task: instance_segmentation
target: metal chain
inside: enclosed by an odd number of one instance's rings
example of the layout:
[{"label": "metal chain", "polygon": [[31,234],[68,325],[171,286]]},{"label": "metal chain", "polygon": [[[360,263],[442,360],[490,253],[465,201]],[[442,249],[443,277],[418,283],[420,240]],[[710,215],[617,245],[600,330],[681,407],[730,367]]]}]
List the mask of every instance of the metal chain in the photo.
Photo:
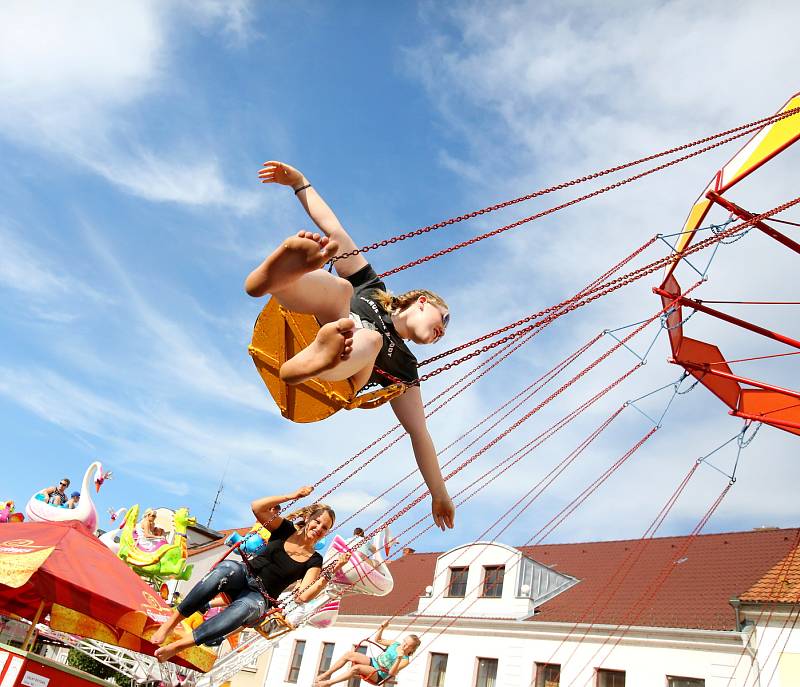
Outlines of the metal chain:
[{"label": "metal chain", "polygon": [[[741,132],[735,138],[745,135],[752,129],[776,122],[800,112],[799,107],[742,125],[678,146],[628,162],[548,187],[523,196],[496,204],[386,239],[344,253],[332,259],[332,263],[336,261],[364,253],[433,231],[551,193],[584,183],[622,170],[694,147],[724,137]],[[710,147],[696,153],[705,152]]]},{"label": "metal chain", "polygon": [[[406,263],[381,274],[382,278],[419,265],[442,256],[472,245],[484,240],[569,207],[607,192],[621,187],[714,149],[742,137],[760,130],[760,126],[740,132],[694,151],[596,190],[493,230],[435,252],[427,256]],[[800,108],[795,108],[791,114],[798,112]],[[783,116],[790,116],[789,111]]]},{"label": "metal chain", "polygon": [[[420,366],[452,354],[529,321],[547,315],[542,319],[473,351],[424,375],[413,383],[418,384],[459,364],[506,342],[554,320],[601,297],[611,293],[686,256],[693,254],[735,234],[745,228],[773,215],[778,214],[800,202],[800,196],[794,199],[712,236],[686,248],[679,258],[671,254],[658,259],[644,266],[564,301],[495,331],[421,362]],[[394,381],[400,381],[383,371],[376,369],[379,373]],[[650,242],[637,251],[644,249]]]}]

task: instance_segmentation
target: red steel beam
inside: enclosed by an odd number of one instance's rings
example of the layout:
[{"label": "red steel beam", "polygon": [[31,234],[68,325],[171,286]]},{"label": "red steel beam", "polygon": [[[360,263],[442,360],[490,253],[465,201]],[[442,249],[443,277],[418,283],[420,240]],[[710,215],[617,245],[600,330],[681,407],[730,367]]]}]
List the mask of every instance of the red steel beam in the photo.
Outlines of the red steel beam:
[{"label": "red steel beam", "polygon": [[709,364],[702,364],[670,358],[670,362],[677,364],[685,368],[703,372],[712,375],[732,380],[740,383],[770,391],[784,394],[800,400],[800,392],[780,387],[719,370],[715,370]]},{"label": "red steel beam", "polygon": [[[758,216],[744,209],[720,195],[719,193],[710,190],[706,195],[706,197],[746,221]],[[754,226],[769,236],[787,247],[800,254],[800,243],[798,243],[761,221],[757,221],[752,224]]]},{"label": "red steel beam", "polygon": [[772,331],[706,306],[695,300],[682,295],[678,295],[672,294],[659,287],[654,287],[653,291],[657,294],[677,301],[682,305],[684,305],[735,325],[749,330],[771,339],[775,340],[790,346],[800,349],[800,341]]},{"label": "red steel beam", "polygon": [[779,427],[785,427],[795,429],[800,429],[800,423],[787,420],[767,418],[766,416],[762,416],[736,411],[729,411],[730,415],[744,419],[752,420]]}]

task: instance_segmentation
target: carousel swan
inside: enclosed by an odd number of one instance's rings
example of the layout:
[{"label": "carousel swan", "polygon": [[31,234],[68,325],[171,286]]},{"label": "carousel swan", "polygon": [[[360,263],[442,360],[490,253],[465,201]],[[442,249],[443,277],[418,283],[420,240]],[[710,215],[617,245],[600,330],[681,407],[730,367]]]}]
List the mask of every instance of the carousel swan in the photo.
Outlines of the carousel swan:
[{"label": "carousel swan", "polygon": [[[122,528],[118,526],[114,529],[108,531],[99,537],[100,541],[114,553],[117,554],[120,547],[120,540]],[[115,510],[111,509],[108,510],[111,522],[114,523],[121,520],[127,511],[126,506]]]},{"label": "carousel swan", "polygon": [[47,503],[43,494],[37,493],[30,498],[25,509],[27,516],[34,521],[52,522],[79,521],[92,531],[96,529],[98,522],[98,513],[92,500],[90,487],[93,481],[96,493],[104,481],[111,478],[111,472],[103,472],[102,465],[99,461],[94,461],[87,469],[83,477],[80,500],[76,507],[71,509],[53,505]]}]

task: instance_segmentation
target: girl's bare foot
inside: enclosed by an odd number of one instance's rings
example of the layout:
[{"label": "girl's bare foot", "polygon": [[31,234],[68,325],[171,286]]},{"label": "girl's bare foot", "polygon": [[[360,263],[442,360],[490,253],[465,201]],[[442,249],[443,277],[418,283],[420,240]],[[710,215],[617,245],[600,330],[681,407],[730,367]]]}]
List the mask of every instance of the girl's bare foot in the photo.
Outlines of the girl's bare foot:
[{"label": "girl's bare foot", "polygon": [[338,244],[326,236],[306,231],[302,231],[288,238],[249,275],[245,283],[246,293],[257,297],[269,293],[274,293],[281,290],[305,274],[320,268],[338,252]]},{"label": "girl's bare foot", "polygon": [[178,653],[178,648],[173,648],[175,643],[165,646],[158,649],[154,652],[154,655],[161,664],[169,660],[173,657]]},{"label": "girl's bare foot", "polygon": [[151,637],[149,641],[155,645],[161,645],[166,640],[168,633],[166,626],[162,625]]},{"label": "girl's bare foot", "polygon": [[348,359],[352,351],[352,340],[355,324],[350,318],[343,318],[334,322],[328,323],[322,326],[311,344],[282,365],[280,372],[280,379],[289,385],[296,385],[318,375],[322,372],[331,369],[344,360]]}]

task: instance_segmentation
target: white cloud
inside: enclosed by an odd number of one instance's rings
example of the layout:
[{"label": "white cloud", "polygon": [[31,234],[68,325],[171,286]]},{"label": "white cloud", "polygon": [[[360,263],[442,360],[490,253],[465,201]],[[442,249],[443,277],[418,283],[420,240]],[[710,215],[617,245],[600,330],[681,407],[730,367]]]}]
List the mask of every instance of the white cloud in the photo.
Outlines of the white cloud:
[{"label": "white cloud", "polygon": [[6,303],[14,305],[18,324],[27,319],[59,325],[66,325],[86,316],[87,307],[101,307],[112,302],[110,297],[77,276],[76,270],[65,267],[64,261],[47,255],[35,245],[21,236],[22,232],[17,230],[14,222],[8,221],[0,226],[0,289],[6,293]]},{"label": "white cloud", "polygon": [[168,11],[169,5],[153,2],[90,2],[52,5],[46,2],[8,2],[0,6],[0,95],[4,105],[0,113],[0,133],[24,145],[36,147],[83,165],[128,192],[149,200],[226,207],[240,214],[254,211],[260,202],[257,193],[240,190],[224,180],[218,161],[211,155],[199,155],[196,151],[197,139],[173,147],[173,151],[157,153],[138,124],[134,106],[169,87],[176,66],[169,48],[173,33],[179,31],[187,17],[223,27],[241,37],[245,36],[249,2],[229,4],[208,0],[201,3],[184,3],[180,12]]},{"label": "white cloud", "polygon": [[[426,5],[430,33],[406,53],[407,72],[424,85],[450,135],[443,141],[438,161],[463,181],[465,211],[488,203],[481,199],[509,198],[775,112],[798,87],[778,65],[794,62],[795,42],[788,16],[799,16],[795,3],[782,3],[782,10],[767,13],[752,4],[709,3],[700,15],[693,3],[607,4],[516,2],[452,5],[443,15],[438,6]],[[477,278],[453,298],[453,341],[486,331],[569,295],[654,233],[678,231],[692,202],[717,169],[737,148],[737,144],[463,251]],[[556,540],[638,535],[636,526],[657,500],[653,482],[676,485],[694,457],[735,433],[738,424],[705,388],[677,398],[659,435],[563,527]],[[498,370],[482,389],[479,416],[517,390],[531,377],[574,349],[588,333],[643,319],[658,307],[649,289],[659,280],[656,273],[624,291],[570,315],[532,343],[506,370]],[[795,501],[779,476],[792,471],[793,436],[767,427],[741,459],[749,467],[719,510],[717,522],[743,526],[758,518],[795,525]],[[790,298],[797,257],[756,233],[720,251],[702,291],[706,298]],[[463,508],[471,530],[479,531],[483,508],[497,513],[537,475],[569,452],[589,427],[576,423]],[[522,519],[528,522],[546,520],[631,443],[648,421],[629,411],[638,430],[615,431],[549,490],[541,504]],[[790,150],[736,190],[734,198],[759,211],[797,194],[791,182],[799,154]],[[773,352],[771,344],[699,315],[686,325],[687,334],[717,343],[729,358]],[[585,396],[579,384],[564,395],[474,465],[476,473],[497,462]],[[662,339],[651,353],[649,365],[606,403],[606,412],[621,399],[638,396],[676,377],[679,369],[662,364],[668,352]],[[556,194],[479,219],[465,231],[476,234],[571,198],[614,179]],[[725,479],[708,469],[698,480],[705,488],[676,509],[677,531],[699,515],[700,503]],[[741,307],[732,312],[786,332],[786,309]],[[780,360],[758,367],[758,373],[797,389],[796,365]],[[624,352],[585,381],[598,387],[633,360]],[[662,244],[645,253],[643,263],[665,254]],[[764,508],[754,505],[754,494],[770,495]],[[506,537],[511,541],[526,530],[519,522]],[[450,234],[450,242],[463,239],[464,224]],[[687,287],[695,278],[685,269],[679,279]],[[444,442],[433,428],[438,446]]]}]

